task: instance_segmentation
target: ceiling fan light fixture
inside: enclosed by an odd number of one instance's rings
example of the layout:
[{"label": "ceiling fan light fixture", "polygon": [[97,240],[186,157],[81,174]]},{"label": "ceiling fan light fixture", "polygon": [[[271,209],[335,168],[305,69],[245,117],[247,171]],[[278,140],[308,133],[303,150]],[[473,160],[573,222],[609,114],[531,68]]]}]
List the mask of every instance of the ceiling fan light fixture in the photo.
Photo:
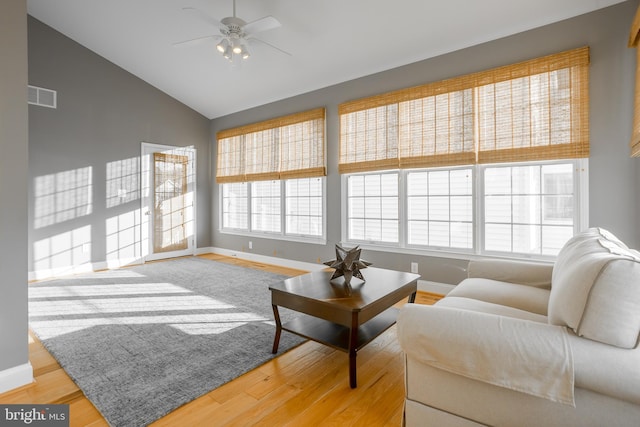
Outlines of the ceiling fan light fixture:
[{"label": "ceiling fan light fixture", "polygon": [[241,54],[243,49],[242,48],[242,44],[237,41],[238,40],[233,40],[233,47],[232,49],[234,54]]},{"label": "ceiling fan light fixture", "polygon": [[216,45],[216,49],[221,53],[224,53],[229,44],[227,40],[228,39],[223,39]]},{"label": "ceiling fan light fixture", "polygon": [[243,59],[247,59],[250,57],[250,53],[246,45],[243,43],[241,46],[241,50],[240,54]]},{"label": "ceiling fan light fixture", "polygon": [[224,58],[229,59],[227,60],[232,60],[233,53],[231,47],[228,43],[226,47],[224,50],[223,54]]}]

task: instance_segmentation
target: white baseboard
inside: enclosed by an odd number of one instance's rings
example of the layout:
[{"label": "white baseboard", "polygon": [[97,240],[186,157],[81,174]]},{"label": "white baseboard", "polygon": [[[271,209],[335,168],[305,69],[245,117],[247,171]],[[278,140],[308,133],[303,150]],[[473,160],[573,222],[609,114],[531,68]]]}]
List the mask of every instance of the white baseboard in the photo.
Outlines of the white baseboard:
[{"label": "white baseboard", "polygon": [[[222,255],[237,257],[243,259],[275,265],[309,271],[316,271],[326,268],[325,264],[320,264],[303,262],[268,256],[261,255],[239,251],[235,251],[222,248],[212,247],[199,249],[198,254],[214,253]],[[456,285],[452,285],[438,282],[418,280],[418,290],[445,295],[453,289]]]},{"label": "white baseboard", "polygon": [[195,252],[195,255],[201,255],[209,253],[214,253],[214,249],[216,248],[210,247],[205,247],[201,248],[197,248]]},{"label": "white baseboard", "polygon": [[211,253],[235,257],[252,261],[275,265],[307,271],[316,271],[321,270],[327,267],[326,265],[314,263],[291,260],[281,258],[250,253],[239,251],[235,251],[222,248],[212,247],[202,249],[205,251],[198,251],[198,254]]},{"label": "white baseboard", "polygon": [[95,264],[88,263],[79,265],[56,268],[47,269],[32,271],[28,272],[28,281],[51,279],[50,278],[58,277],[75,274],[85,273],[97,270]]},{"label": "white baseboard", "polygon": [[[127,266],[140,265],[145,263],[144,258],[127,258],[121,259],[109,260],[105,262],[97,263],[94,265],[99,265],[102,267],[99,269],[114,269],[123,267]],[[96,267],[95,270],[99,270]]]},{"label": "white baseboard", "polygon": [[419,280],[418,283],[418,290],[445,295],[455,288],[455,285],[438,282]]},{"label": "white baseboard", "polygon": [[28,363],[4,370],[0,372],[0,393],[3,393],[25,385],[33,383],[33,369],[30,363]]},{"label": "white baseboard", "polygon": [[126,259],[118,259],[91,263],[87,263],[79,265],[33,271],[28,273],[28,279],[29,281],[50,279],[70,275],[86,273],[108,269],[114,269],[126,266],[137,265],[144,263],[144,259],[132,258],[128,258]]}]

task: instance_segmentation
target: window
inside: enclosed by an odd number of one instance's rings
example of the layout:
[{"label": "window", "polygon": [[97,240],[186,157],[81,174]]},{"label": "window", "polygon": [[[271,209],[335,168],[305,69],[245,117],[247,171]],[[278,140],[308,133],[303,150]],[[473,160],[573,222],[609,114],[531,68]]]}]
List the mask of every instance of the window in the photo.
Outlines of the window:
[{"label": "window", "polygon": [[248,194],[248,183],[231,183],[222,185],[221,184],[222,228],[227,229],[248,230],[248,215],[249,211]]},{"label": "window", "polygon": [[280,207],[281,201],[281,189],[280,181],[260,181],[251,183],[251,229],[257,231],[279,233],[281,230],[281,211]]},{"label": "window", "polygon": [[[473,190],[472,168],[463,168],[450,170],[434,169],[389,171],[384,173],[367,173],[346,175],[347,231],[346,240],[356,243],[382,244],[388,246],[437,249],[444,248],[473,249]],[[406,206],[401,201],[399,194],[406,194]]]},{"label": "window", "polygon": [[325,183],[325,148],[324,144],[325,110],[321,108],[222,131],[217,134],[218,151],[216,178],[221,187],[220,202],[221,231],[240,233],[262,233],[271,237],[323,240],[325,235],[324,205]]},{"label": "window", "polygon": [[222,221],[221,228],[224,232],[243,234],[261,234],[265,237],[317,241],[323,240],[325,235],[324,213],[325,209],[325,181],[324,177],[284,180],[260,181],[248,183],[233,183],[221,184],[220,207]]},{"label": "window", "polygon": [[[399,247],[477,253],[491,252],[524,254],[543,257],[556,253],[565,241],[585,223],[580,205],[586,198],[586,184],[579,178],[581,167],[589,156],[588,87],[589,48],[585,47],[463,76],[344,103],[339,106],[340,124],[339,171],[345,175],[346,231],[343,238],[355,242],[371,242]],[[402,201],[395,216],[385,214],[380,208],[384,200],[375,183],[386,175],[395,177],[397,186],[392,193]]]},{"label": "window", "polygon": [[285,207],[286,227],[286,234],[291,235],[322,237],[323,233],[323,180],[319,178],[305,178],[307,179],[286,180],[285,185],[286,203]]},{"label": "window", "polygon": [[573,234],[576,222],[574,205],[576,200],[574,193],[574,165],[570,163],[546,164],[548,165],[487,167],[484,172],[484,251],[510,252],[539,255],[555,255]]},{"label": "window", "polygon": [[[510,256],[523,256],[544,259],[556,255],[567,240],[583,226],[579,214],[584,195],[579,190],[584,187],[582,171],[586,166],[586,160],[566,160],[497,165],[480,165],[450,168],[413,169],[345,175],[346,229],[344,239],[354,244],[390,246],[405,250],[445,251],[453,253]],[[399,194],[406,194],[406,205],[400,201]]]},{"label": "window", "polygon": [[349,213],[348,222],[349,240],[389,242],[397,243],[399,238],[398,173],[379,174],[355,175],[348,178],[347,208]]},{"label": "window", "polygon": [[469,168],[462,169],[413,171],[407,172],[407,224],[408,228],[407,241],[409,245],[425,246],[447,248],[473,249],[473,171]]}]

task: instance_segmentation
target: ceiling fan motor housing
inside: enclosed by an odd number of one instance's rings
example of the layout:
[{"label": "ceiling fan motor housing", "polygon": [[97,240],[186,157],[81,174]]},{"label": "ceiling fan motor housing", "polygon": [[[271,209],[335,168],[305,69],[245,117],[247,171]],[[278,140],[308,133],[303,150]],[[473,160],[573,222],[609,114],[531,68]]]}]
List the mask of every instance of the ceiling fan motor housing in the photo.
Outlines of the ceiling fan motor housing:
[{"label": "ceiling fan motor housing", "polygon": [[242,38],[247,37],[242,28],[247,24],[244,20],[236,17],[225,17],[220,22],[226,27],[222,27],[220,30],[223,35],[227,37],[234,38]]}]

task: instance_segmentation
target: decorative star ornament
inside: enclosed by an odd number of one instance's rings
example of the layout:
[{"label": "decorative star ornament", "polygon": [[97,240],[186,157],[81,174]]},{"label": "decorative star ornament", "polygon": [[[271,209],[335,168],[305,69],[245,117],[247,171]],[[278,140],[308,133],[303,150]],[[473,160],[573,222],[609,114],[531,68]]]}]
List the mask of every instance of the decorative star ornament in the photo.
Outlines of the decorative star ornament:
[{"label": "decorative star ornament", "polygon": [[349,250],[347,250],[336,244],[336,259],[331,261],[324,262],[324,264],[335,269],[335,270],[330,280],[333,280],[344,275],[344,280],[345,284],[349,284],[352,278],[355,277],[365,282],[365,280],[360,270],[372,264],[364,260],[360,260],[361,249],[357,246]]}]

